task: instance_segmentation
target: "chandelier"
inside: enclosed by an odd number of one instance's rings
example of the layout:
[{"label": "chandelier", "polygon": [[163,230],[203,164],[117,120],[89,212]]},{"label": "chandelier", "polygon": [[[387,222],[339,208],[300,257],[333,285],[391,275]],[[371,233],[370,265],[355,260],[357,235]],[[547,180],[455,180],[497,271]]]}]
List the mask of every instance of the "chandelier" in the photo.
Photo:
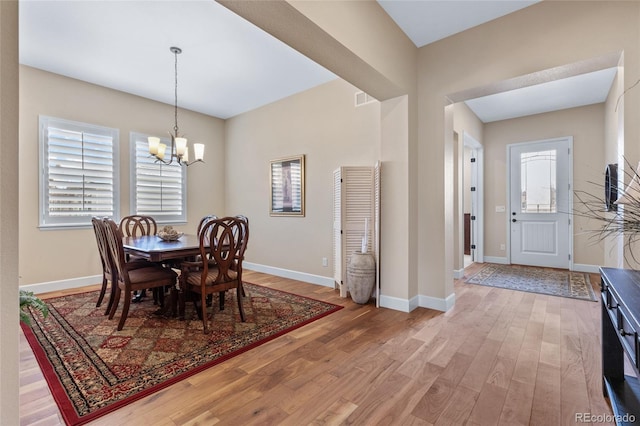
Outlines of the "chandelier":
[{"label": "chandelier", "polygon": [[170,51],[174,54],[175,60],[174,64],[175,76],[174,95],[175,93],[174,113],[175,123],[173,129],[173,133],[169,132],[171,139],[171,144],[168,148],[166,144],[160,143],[160,138],[152,136],[148,137],[149,150],[149,154],[156,157],[156,162],[160,162],[167,165],[176,162],[188,166],[196,162],[203,162],[204,154],[204,144],[200,143],[194,143],[193,148],[195,159],[189,163],[189,149],[186,138],[179,136],[178,129],[178,111],[177,96],[178,90],[177,67],[177,55],[183,51],[178,47],[170,47]]}]

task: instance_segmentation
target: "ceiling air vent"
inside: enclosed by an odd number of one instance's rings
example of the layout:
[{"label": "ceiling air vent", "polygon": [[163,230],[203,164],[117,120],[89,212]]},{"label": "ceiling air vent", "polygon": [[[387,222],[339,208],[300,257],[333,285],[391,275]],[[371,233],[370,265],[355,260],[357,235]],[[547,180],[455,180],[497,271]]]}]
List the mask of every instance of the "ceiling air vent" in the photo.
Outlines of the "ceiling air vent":
[{"label": "ceiling air vent", "polygon": [[356,107],[360,106],[377,101],[376,99],[366,93],[362,91],[361,92],[357,92],[355,95],[355,105]]}]

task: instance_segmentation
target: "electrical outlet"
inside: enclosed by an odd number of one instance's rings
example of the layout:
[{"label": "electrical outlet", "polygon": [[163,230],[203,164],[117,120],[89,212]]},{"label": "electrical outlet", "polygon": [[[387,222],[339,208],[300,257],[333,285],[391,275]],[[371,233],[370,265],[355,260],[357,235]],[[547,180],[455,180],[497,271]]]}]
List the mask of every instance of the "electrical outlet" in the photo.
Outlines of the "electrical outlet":
[{"label": "electrical outlet", "polygon": [[328,258],[324,257],[322,259],[322,266],[324,267],[328,267]]},{"label": "electrical outlet", "polygon": [[505,250],[505,244],[500,244],[500,250],[503,251]]}]

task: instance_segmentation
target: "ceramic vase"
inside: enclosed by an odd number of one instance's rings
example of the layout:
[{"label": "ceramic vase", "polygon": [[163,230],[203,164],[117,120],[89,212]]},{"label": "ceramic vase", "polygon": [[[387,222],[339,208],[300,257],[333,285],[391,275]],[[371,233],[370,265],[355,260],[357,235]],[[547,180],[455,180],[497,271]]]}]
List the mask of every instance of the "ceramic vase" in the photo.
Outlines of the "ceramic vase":
[{"label": "ceramic vase", "polygon": [[371,297],[375,284],[375,275],[376,267],[374,258],[371,254],[355,251],[351,256],[347,268],[347,287],[351,297],[354,302],[360,304],[366,304]]}]

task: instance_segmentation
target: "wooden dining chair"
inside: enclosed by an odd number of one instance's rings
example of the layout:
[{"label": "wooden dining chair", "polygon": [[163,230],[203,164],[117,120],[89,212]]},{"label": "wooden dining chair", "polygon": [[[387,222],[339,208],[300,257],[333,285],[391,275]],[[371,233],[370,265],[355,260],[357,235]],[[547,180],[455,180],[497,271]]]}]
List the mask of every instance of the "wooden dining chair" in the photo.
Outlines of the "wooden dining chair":
[{"label": "wooden dining chair", "polygon": [[[200,295],[200,310],[194,297],[194,304],[199,315],[203,320],[204,333],[208,332],[207,304],[206,299],[208,295],[218,293],[220,310],[224,309],[225,292],[235,288],[241,320],[246,320],[242,302],[242,287],[238,264],[241,260],[242,247],[246,245],[245,233],[248,229],[240,219],[232,217],[208,220],[203,226],[200,235],[200,261],[182,261],[180,279],[181,287],[188,296],[190,292]],[[179,310],[184,313],[184,306]],[[183,297],[180,303],[184,303]]]},{"label": "wooden dining chair", "polygon": [[242,295],[246,297],[246,294],[243,286],[242,275],[242,266],[244,259],[244,255],[247,247],[249,235],[249,221],[247,217],[243,215],[238,215],[234,216],[240,221],[243,232],[241,243],[241,247],[239,253],[239,257],[234,267],[238,274],[238,277],[242,291]]},{"label": "wooden dining chair", "polygon": [[[157,223],[153,217],[144,215],[130,215],[122,218],[119,224],[119,230],[124,236],[131,237],[135,237],[149,235],[156,235],[158,227]],[[153,293],[154,303],[161,304],[164,302],[164,292],[157,288]],[[146,294],[146,289],[134,293],[133,300],[134,303],[139,303]],[[127,255],[127,260],[143,260],[145,259],[135,256]]]},{"label": "wooden dining chair", "polygon": [[115,222],[107,218],[104,219],[109,250],[113,260],[113,264],[117,272],[117,285],[115,291],[114,298],[109,315],[109,319],[113,318],[117,309],[121,293],[125,292],[124,303],[117,330],[122,330],[127,317],[131,301],[132,292],[136,290],[141,290],[149,288],[163,288],[166,286],[175,286],[177,275],[172,269],[148,262],[141,267],[139,262],[127,262],[125,258],[125,254],[122,240],[123,236]]},{"label": "wooden dining chair", "polygon": [[114,267],[109,251],[105,227],[105,225],[102,218],[94,217],[92,219],[92,223],[96,239],[103,272],[102,285],[96,305],[96,307],[100,307],[106,293],[107,287],[110,286],[110,294],[105,312],[105,316],[109,313],[114,297],[115,287],[117,280],[116,270]]},{"label": "wooden dining chair", "polygon": [[[207,215],[203,217],[202,217],[198,224],[197,229],[196,235],[199,236],[204,225],[210,220],[219,218],[215,215]],[[210,307],[212,303],[212,294],[209,294],[206,299],[207,307]],[[201,259],[200,254],[192,259],[189,260],[197,261]]]}]

